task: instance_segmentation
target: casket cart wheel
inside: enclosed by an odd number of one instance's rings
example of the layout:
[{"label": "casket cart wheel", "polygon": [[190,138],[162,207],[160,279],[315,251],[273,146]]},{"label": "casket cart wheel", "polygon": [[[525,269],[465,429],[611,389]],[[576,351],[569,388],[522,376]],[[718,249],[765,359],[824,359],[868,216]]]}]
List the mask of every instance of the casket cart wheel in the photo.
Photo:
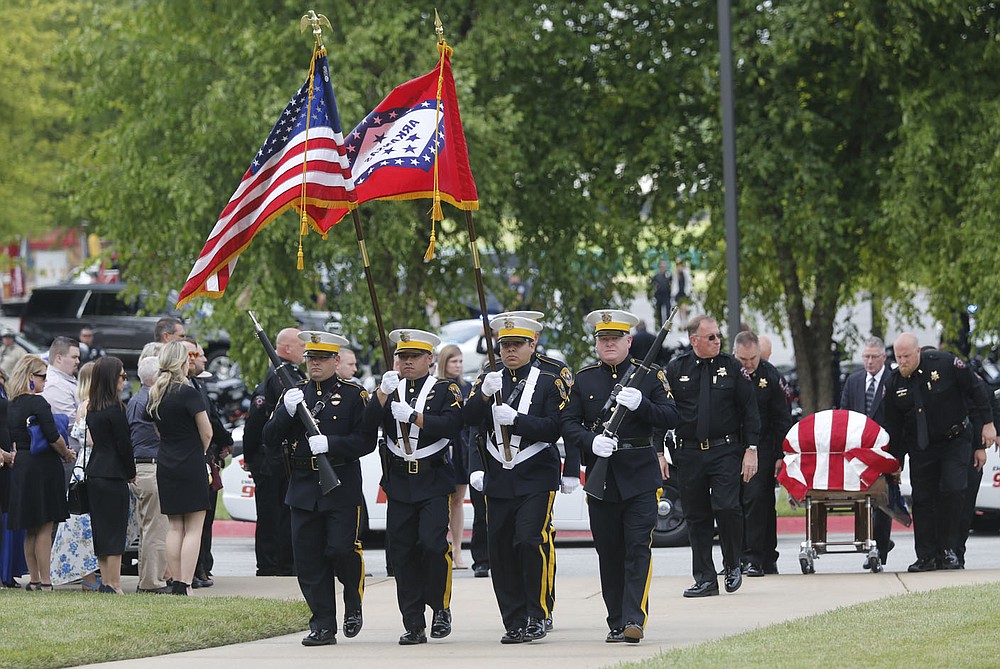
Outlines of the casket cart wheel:
[{"label": "casket cart wheel", "polygon": [[815,573],[815,565],[816,553],[814,549],[804,548],[800,551],[799,558],[800,567],[803,574],[811,574]]}]

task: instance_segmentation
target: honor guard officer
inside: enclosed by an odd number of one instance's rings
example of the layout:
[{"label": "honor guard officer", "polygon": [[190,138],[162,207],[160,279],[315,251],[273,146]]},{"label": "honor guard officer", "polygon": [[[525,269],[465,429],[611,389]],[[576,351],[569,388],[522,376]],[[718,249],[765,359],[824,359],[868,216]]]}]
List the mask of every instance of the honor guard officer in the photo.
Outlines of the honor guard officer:
[{"label": "honor guard officer", "polygon": [[[963,565],[956,552],[959,541],[958,536],[970,461],[980,470],[986,461],[985,448],[996,440],[989,394],[984,384],[961,359],[945,351],[921,351],[916,336],[903,332],[895,341],[893,347],[898,367],[890,372],[885,386],[886,426],[890,436],[890,450],[899,460],[908,452],[912,490],[912,512],[916,561],[907,568],[911,573],[939,569],[962,569]],[[974,423],[983,426],[980,435],[973,435],[970,426],[970,414]]]},{"label": "honor guard officer", "polygon": [[398,602],[406,632],[399,639],[400,646],[426,643],[425,606],[432,608],[431,638],[443,638],[451,633],[450,599],[452,575],[451,547],[448,542],[450,495],[455,491],[455,475],[447,447],[463,426],[461,390],[452,382],[429,374],[434,349],[441,341],[435,334],[413,329],[391,331],[388,339],[395,344],[396,371],[386,372],[376,393],[376,401],[369,402],[365,414],[366,426],[373,431],[382,426],[385,437],[381,486],[387,497],[387,543],[395,573]]},{"label": "honor guard officer", "polygon": [[[605,641],[638,643],[643,637],[648,615],[648,595],[651,572],[651,540],[656,521],[659,495],[668,471],[661,441],[654,449],[651,437],[674,427],[679,418],[662,370],[655,365],[637,387],[622,387],[615,398],[612,393],[617,384],[625,384],[643,362],[629,357],[632,340],[630,331],[640,320],[631,313],[610,309],[591,312],[585,319],[595,334],[598,362],[577,372],[569,403],[562,415],[562,430],[568,450],[580,451],[589,469],[599,458],[608,458],[607,482],[603,499],[587,498],[591,529],[599,559],[602,593],[608,614],[607,623],[610,630]],[[628,411],[615,438],[604,436],[602,431],[613,410]]]},{"label": "honor guard officer", "polygon": [[[547,551],[554,495],[561,482],[568,490],[579,485],[579,454],[570,448],[562,480],[560,456],[555,444],[560,435],[560,411],[569,397],[565,382],[532,364],[536,335],[543,326],[532,319],[510,316],[491,320],[491,328],[498,333],[503,371],[486,372],[478,378],[463,411],[467,425],[479,426],[479,446],[471,453],[470,484],[485,494],[487,505],[488,543],[493,584],[505,630],[501,644],[515,644],[543,638],[546,634],[544,619],[549,616],[547,592],[554,567],[554,556]],[[494,405],[494,396],[499,393],[504,401]]]},{"label": "honor guard officer", "polygon": [[781,456],[781,445],[792,423],[784,381],[775,367],[768,362],[761,360],[759,339],[754,332],[742,331],[735,337],[733,350],[735,356],[749,375],[754,390],[761,426],[758,445],[758,473],[742,485],[744,536],[742,563],[743,573],[752,577],[760,577],[768,573],[777,574],[777,549],[775,495],[776,464]]},{"label": "honor guard officer", "polygon": [[[293,576],[290,513],[285,501],[288,485],[288,470],[281,444],[265,445],[262,440],[263,427],[277,405],[283,390],[282,383],[272,368],[254,391],[244,427],[243,445],[244,453],[244,468],[250,471],[255,484],[254,499],[256,509],[255,542],[257,576]],[[293,370],[295,377],[301,381],[305,380],[299,367],[303,360],[305,344],[298,336],[301,331],[291,327],[280,330],[275,339],[275,351],[284,364]]]},{"label": "honor guard officer", "polygon": [[724,565],[724,582],[727,592],[735,592],[743,584],[740,563],[743,540],[743,521],[740,500],[740,478],[748,482],[757,470],[757,450],[760,421],[750,376],[734,357],[721,352],[721,336],[717,322],[704,314],[688,320],[687,329],[693,350],[673,360],[667,366],[666,376],[680,415],[675,434],[677,445],[676,455],[681,497],[688,525],[695,583],[683,593],[686,598],[719,595],[718,580],[712,556],[714,529],[713,514],[718,525]]},{"label": "honor guard officer", "polygon": [[[364,590],[364,571],[362,547],[358,537],[361,506],[363,502],[360,458],[375,449],[377,432],[366,430],[363,423],[367,393],[361,386],[335,376],[339,348],[348,342],[341,335],[306,330],[298,336],[305,342],[308,381],[285,392],[263,432],[264,443],[272,444],[289,443],[291,471],[286,502],[291,508],[291,527],[295,568],[300,588],[311,611],[310,632],[302,641],[305,646],[336,644],[335,577],[343,584],[345,609],[343,625],[344,636],[355,637],[362,628],[362,598]],[[325,495],[320,490],[317,458],[328,458],[341,484]],[[303,400],[322,433],[308,438],[304,426],[294,414]]]},{"label": "honor guard officer", "polygon": [[[542,370],[560,378],[564,383],[567,390],[571,388],[574,382],[573,374],[564,362],[537,352],[537,343],[541,332],[536,332],[534,338],[536,349],[532,357],[532,364]],[[554,567],[550,570],[547,592],[547,608],[550,614],[543,620],[547,631],[553,631],[553,615],[556,595],[555,584],[555,543],[556,532],[554,526],[550,526],[548,534],[549,541],[547,547],[549,563]],[[525,318],[539,322],[544,318],[544,313],[536,311],[511,311],[498,314],[492,318],[496,320],[513,317]]]}]

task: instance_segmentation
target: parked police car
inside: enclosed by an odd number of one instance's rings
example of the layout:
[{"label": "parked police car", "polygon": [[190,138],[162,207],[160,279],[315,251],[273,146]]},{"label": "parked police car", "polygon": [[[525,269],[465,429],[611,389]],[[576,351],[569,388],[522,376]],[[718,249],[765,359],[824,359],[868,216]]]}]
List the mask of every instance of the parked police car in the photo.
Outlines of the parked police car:
[{"label": "parked police car", "polygon": [[[232,461],[222,472],[223,492],[222,501],[229,515],[236,520],[256,522],[256,510],[254,500],[255,486],[251,474],[243,469],[242,440],[242,425],[232,433],[236,444]],[[381,464],[377,451],[367,455],[361,459],[365,505],[361,525],[363,531],[385,532],[386,527],[386,497],[379,484],[381,476]],[[686,545],[688,541],[687,530],[677,488],[673,482],[667,481],[659,503],[657,524],[653,538],[653,545],[658,547]],[[571,494],[556,494],[553,512],[553,523],[557,531],[589,531],[589,519],[584,492],[581,487]],[[467,493],[465,501],[465,529],[471,529],[474,511]]]}]

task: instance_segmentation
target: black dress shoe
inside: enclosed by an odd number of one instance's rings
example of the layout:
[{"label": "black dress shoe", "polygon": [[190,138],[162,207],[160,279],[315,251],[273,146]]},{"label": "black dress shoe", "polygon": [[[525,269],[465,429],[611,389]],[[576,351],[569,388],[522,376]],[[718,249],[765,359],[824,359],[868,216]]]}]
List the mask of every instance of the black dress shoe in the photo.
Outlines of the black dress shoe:
[{"label": "black dress shoe", "polygon": [[544,638],[547,634],[543,620],[529,617],[526,624],[524,632],[524,637],[527,642]]},{"label": "black dress shoe", "polygon": [[946,570],[954,570],[963,569],[964,567],[960,560],[954,551],[950,550],[945,550],[940,560],[939,568]]},{"label": "black dress shoe", "polygon": [[937,570],[937,564],[935,559],[931,558],[929,559],[920,559],[908,566],[907,571],[911,573],[924,572]]},{"label": "black dress shoe", "polygon": [[544,626],[546,632],[551,632],[554,628],[554,624],[552,616],[550,615],[543,620]]},{"label": "black dress shoe", "polygon": [[432,621],[430,636],[436,639],[447,637],[452,633],[452,617],[449,609],[442,609],[434,613]]},{"label": "black dress shoe", "polygon": [[689,598],[713,596],[719,595],[718,581],[703,581],[697,582],[684,591],[683,596]]},{"label": "black dress shoe", "polygon": [[743,574],[749,577],[761,577],[765,575],[764,570],[759,566],[753,563],[748,563],[743,570]]},{"label": "black dress shoe", "polygon": [[635,623],[630,622],[625,625],[623,632],[624,641],[628,643],[638,643],[644,636],[642,627]]},{"label": "black dress shoe", "polygon": [[191,586],[196,589],[212,587],[214,585],[214,581],[210,578],[204,578],[194,577],[192,581]]},{"label": "black dress shoe", "polygon": [[419,629],[407,630],[399,639],[399,645],[414,645],[427,643],[427,638],[424,629]]},{"label": "black dress shoe", "polygon": [[478,564],[473,566],[474,577],[480,578],[484,578],[489,576],[489,567],[486,565]]},{"label": "black dress shoe", "polygon": [[764,573],[768,575],[774,574],[775,575],[779,573],[776,563],[771,563],[764,566]]},{"label": "black dress shoe", "polygon": [[622,628],[615,628],[610,630],[605,640],[608,643],[617,643],[624,642],[625,639]]},{"label": "black dress shoe", "polygon": [[172,580],[171,585],[171,594],[176,595],[181,595],[185,596],[188,595],[188,584],[177,580]]},{"label": "black dress shoe", "polygon": [[503,636],[500,641],[501,644],[519,644],[530,640],[525,638],[525,632],[524,628],[513,628],[508,630]]},{"label": "black dress shoe", "polygon": [[742,586],[742,575],[741,570],[737,567],[728,570],[725,576],[724,581],[725,590],[729,593],[734,593]]},{"label": "black dress shoe", "polygon": [[347,638],[352,638],[358,635],[362,628],[363,622],[362,611],[359,609],[357,610],[345,613],[343,625],[343,629],[344,633]]},{"label": "black dress shoe", "polygon": [[335,631],[330,629],[311,630],[308,635],[302,639],[301,643],[305,646],[315,646],[332,645],[337,643]]}]

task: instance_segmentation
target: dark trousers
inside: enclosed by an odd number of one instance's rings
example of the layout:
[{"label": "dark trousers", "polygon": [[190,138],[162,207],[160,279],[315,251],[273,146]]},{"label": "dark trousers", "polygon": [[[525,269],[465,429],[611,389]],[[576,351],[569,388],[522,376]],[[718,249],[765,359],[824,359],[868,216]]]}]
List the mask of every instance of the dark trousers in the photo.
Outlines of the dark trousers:
[{"label": "dark trousers", "polygon": [[450,607],[452,560],[447,534],[449,525],[449,496],[443,495],[418,502],[410,503],[387,499],[386,535],[390,538],[388,550],[391,554],[394,567],[398,604],[405,630],[417,630],[426,628],[425,608],[430,607],[433,612]]},{"label": "dark trousers", "polygon": [[776,527],[774,456],[760,455],[758,471],[748,482],[742,483],[742,499],[744,539],[742,562],[756,565],[762,568],[773,567],[778,559]]},{"label": "dark trousers", "polygon": [[982,470],[978,470],[971,464],[968,468],[967,485],[963,500],[963,506],[958,531],[956,553],[963,566],[965,562],[966,544],[971,528],[972,522],[975,516],[977,498],[983,475]]},{"label": "dark trousers", "polygon": [[218,500],[218,491],[209,489],[209,495],[210,505],[205,516],[202,533],[200,550],[196,572],[196,576],[200,578],[206,578],[211,575],[211,571],[214,566],[214,558],[211,551],[212,547],[212,529],[216,512]]},{"label": "dark trousers", "polygon": [[891,535],[892,518],[882,510],[877,508],[872,508],[872,532],[882,565],[886,563]]},{"label": "dark trousers", "polygon": [[968,470],[972,454],[971,433],[967,428],[962,435],[950,440],[932,443],[925,449],[911,449],[909,454],[910,476],[912,487],[912,514],[915,551],[919,560],[936,560],[943,550],[958,550],[959,531],[966,489],[969,477]]},{"label": "dark trousers", "polygon": [[648,615],[648,598],[651,573],[651,543],[657,515],[659,491],[650,491],[625,500],[609,503],[588,496],[587,501],[592,534],[598,555],[602,593],[608,615],[607,622],[609,629],[621,629],[629,622],[645,627]]},{"label": "dark trousers", "polygon": [[470,486],[470,496],[474,511],[473,524],[470,546],[473,560],[473,568],[482,565],[488,568],[490,564],[488,543],[487,516],[486,502],[483,493]]},{"label": "dark trousers", "polygon": [[257,472],[253,476],[255,487],[254,498],[257,516],[255,535],[255,548],[257,571],[258,576],[279,575],[293,575],[293,568],[290,511],[284,501],[288,485],[288,479],[283,473],[277,476]]},{"label": "dark trousers", "polygon": [[343,596],[346,612],[360,610],[364,591],[364,567],[362,546],[358,538],[360,505],[321,512],[291,508],[291,530],[298,583],[312,614],[310,621],[310,630],[328,629],[336,631],[337,625],[334,578],[338,579],[344,586]]},{"label": "dark trousers", "polygon": [[654,310],[654,314],[658,321],[657,325],[661,327],[666,321],[671,309],[671,298],[669,294],[664,296],[658,294],[654,297],[655,303]]},{"label": "dark trousers", "polygon": [[556,533],[550,514],[550,523],[547,535],[548,540],[545,546],[547,553],[546,557],[548,568],[546,575],[546,608],[548,612],[548,616],[551,617],[555,608],[556,591],[555,589],[556,575],[555,539]]},{"label": "dark trousers", "polygon": [[488,523],[489,528],[488,539],[492,582],[505,629],[509,630],[525,627],[528,617],[542,619],[548,617],[547,595],[550,556],[546,548],[555,492],[551,491],[528,494],[514,498],[487,497]]},{"label": "dark trousers", "polygon": [[677,449],[677,460],[681,499],[684,506],[692,552],[692,572],[696,582],[718,581],[712,554],[715,522],[718,526],[724,566],[728,569],[739,567],[743,540],[742,536],[743,522],[740,500],[741,467],[744,448],[732,445],[726,445],[705,450],[687,448]]}]

